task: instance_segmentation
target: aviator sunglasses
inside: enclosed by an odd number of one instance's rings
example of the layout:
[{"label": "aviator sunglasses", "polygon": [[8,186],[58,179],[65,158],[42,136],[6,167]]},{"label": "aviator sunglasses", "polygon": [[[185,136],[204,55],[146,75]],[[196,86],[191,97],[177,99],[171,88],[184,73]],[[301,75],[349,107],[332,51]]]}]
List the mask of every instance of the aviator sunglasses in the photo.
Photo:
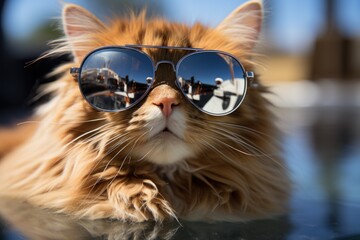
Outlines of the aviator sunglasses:
[{"label": "aviator sunglasses", "polygon": [[[140,45],[127,45],[123,46],[113,46],[98,48],[87,55],[79,68],[71,68],[70,73],[76,78],[83,96],[90,105],[99,111],[114,112],[124,111],[138,104],[149,92],[154,85],[156,72],[160,64],[170,64],[176,75],[175,84],[181,91],[187,100],[202,112],[216,116],[221,116],[229,114],[237,109],[241,104],[245,96],[247,88],[253,82],[254,76],[253,72],[246,72],[241,64],[235,57],[228,53],[215,50],[206,50],[194,48]],[[165,60],[154,62],[151,57],[141,50],[141,48],[156,48],[189,51],[189,53],[180,59],[176,64],[171,61]]]}]

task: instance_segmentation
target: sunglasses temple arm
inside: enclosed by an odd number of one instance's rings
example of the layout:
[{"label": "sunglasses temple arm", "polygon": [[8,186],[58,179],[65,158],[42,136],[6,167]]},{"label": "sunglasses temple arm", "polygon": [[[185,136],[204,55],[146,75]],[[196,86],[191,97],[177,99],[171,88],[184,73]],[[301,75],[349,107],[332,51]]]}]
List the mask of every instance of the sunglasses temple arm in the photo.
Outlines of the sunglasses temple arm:
[{"label": "sunglasses temple arm", "polygon": [[75,67],[71,67],[73,68],[70,68],[70,74],[75,78],[73,79],[77,79],[79,74],[79,70],[81,69]]},{"label": "sunglasses temple arm", "polygon": [[251,88],[255,88],[259,87],[259,85],[255,80],[255,76],[254,72],[251,71],[247,71],[246,73],[246,77],[248,82],[248,86]]}]

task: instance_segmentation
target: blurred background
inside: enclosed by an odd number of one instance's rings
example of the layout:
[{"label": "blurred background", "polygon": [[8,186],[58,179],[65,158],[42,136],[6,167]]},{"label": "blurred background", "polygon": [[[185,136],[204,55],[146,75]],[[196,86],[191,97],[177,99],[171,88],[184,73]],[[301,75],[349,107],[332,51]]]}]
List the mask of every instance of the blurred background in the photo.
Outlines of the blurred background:
[{"label": "blurred background", "polygon": [[[292,213],[289,219],[293,228],[287,232],[287,239],[295,239],[302,234],[316,236],[309,239],[327,239],[331,238],[360,239],[360,71],[360,0],[264,0],[266,18],[263,28],[259,50],[265,57],[259,59],[262,66],[256,72],[261,74],[264,84],[269,85],[274,93],[267,96],[274,102],[279,119],[277,123],[283,131],[284,151],[295,185],[292,203]],[[67,60],[67,56],[39,61],[30,65],[27,64],[35,59],[48,49],[47,42],[61,36],[58,21],[61,11],[61,0],[0,0],[1,23],[0,28],[0,83],[0,124],[11,124],[28,115],[34,105],[31,101],[35,89],[41,84],[52,80],[44,77],[58,64]],[[214,27],[245,0],[174,0],[170,1],[164,0],[67,0],[70,2],[82,5],[104,21],[115,14],[121,15],[130,8],[141,9],[146,5],[150,15],[159,15],[171,20],[191,24],[198,21]]]}]

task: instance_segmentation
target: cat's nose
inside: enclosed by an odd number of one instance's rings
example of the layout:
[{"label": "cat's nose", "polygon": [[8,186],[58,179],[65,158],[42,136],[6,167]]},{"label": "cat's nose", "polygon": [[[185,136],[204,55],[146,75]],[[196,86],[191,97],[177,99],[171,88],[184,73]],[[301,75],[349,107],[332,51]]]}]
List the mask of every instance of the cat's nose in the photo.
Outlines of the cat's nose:
[{"label": "cat's nose", "polygon": [[157,106],[162,112],[165,117],[169,117],[172,113],[175,107],[181,104],[181,96],[178,90],[166,84],[161,84],[150,91],[148,98],[148,102],[153,105]]},{"label": "cat's nose", "polygon": [[179,101],[174,97],[160,97],[162,98],[158,98],[153,101],[153,104],[159,107],[162,111],[162,113],[166,116],[164,117],[168,117],[171,115],[172,111],[175,106],[179,105]]}]

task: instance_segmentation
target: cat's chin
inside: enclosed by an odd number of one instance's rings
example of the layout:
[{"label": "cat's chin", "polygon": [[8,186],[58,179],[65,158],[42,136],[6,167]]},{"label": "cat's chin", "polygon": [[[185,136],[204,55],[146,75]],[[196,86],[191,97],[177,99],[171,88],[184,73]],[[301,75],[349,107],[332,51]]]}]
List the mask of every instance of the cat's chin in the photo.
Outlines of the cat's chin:
[{"label": "cat's chin", "polygon": [[137,156],[146,159],[146,160],[159,165],[169,165],[178,163],[194,155],[194,153],[189,144],[188,144],[182,139],[177,136],[169,131],[162,131],[151,139],[149,142],[137,148]]}]

